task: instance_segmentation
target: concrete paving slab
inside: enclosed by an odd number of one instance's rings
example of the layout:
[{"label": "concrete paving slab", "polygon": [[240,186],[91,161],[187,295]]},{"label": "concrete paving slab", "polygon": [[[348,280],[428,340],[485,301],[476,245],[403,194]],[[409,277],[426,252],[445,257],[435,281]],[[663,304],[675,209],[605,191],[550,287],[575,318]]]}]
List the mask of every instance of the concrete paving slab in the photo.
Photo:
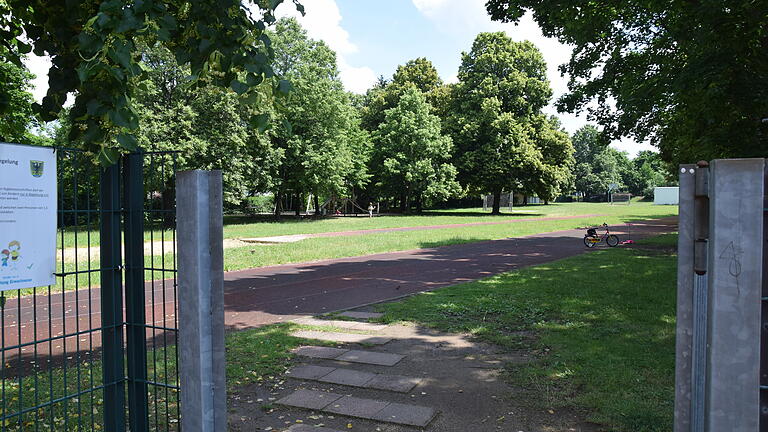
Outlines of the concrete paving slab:
[{"label": "concrete paving slab", "polygon": [[327,326],[336,327],[344,329],[348,329],[366,331],[381,331],[387,328],[387,325],[379,324],[374,324],[363,322],[336,320],[326,320],[309,317],[303,317],[291,321],[298,324],[316,326]]},{"label": "concrete paving slab", "polygon": [[324,427],[318,427],[305,424],[299,425],[294,425],[287,429],[287,432],[342,432],[337,430]]},{"label": "concrete paving slab", "polygon": [[365,343],[375,345],[383,345],[391,341],[392,338],[350,333],[326,332],[307,330],[303,330],[292,333],[294,337],[344,343]]},{"label": "concrete paving slab", "polygon": [[372,419],[386,422],[402,424],[420,427],[426,427],[436,415],[436,411],[432,408],[419,406],[395,403],[391,403],[386,407],[375,414]]},{"label": "concrete paving slab", "polygon": [[330,367],[326,367],[311,365],[300,365],[293,368],[286,373],[287,376],[291,378],[300,379],[317,380],[335,371],[337,368]]},{"label": "concrete paving slab", "polygon": [[298,390],[279,400],[275,403],[283,405],[303,408],[320,410],[342,398],[343,396],[339,394],[301,389],[303,390]]},{"label": "concrete paving slab", "polygon": [[411,390],[423,380],[421,378],[417,378],[395,375],[377,374],[374,378],[365,384],[365,387],[380,390],[384,390],[405,393]]},{"label": "concrete paving slab", "polygon": [[377,319],[383,316],[383,313],[365,312],[347,311],[339,314],[341,316],[356,319]]},{"label": "concrete paving slab", "polygon": [[367,383],[375,378],[376,374],[368,372],[346,369],[336,369],[319,379],[320,381],[330,383],[350,386],[359,387],[365,387]]},{"label": "concrete paving slab", "polygon": [[348,352],[350,350],[329,347],[311,346],[302,346],[297,348],[292,352],[298,355],[312,358],[327,359],[334,359]]},{"label": "concrete paving slab", "polygon": [[351,350],[336,357],[335,360],[351,362],[384,366],[393,366],[402,360],[404,357],[403,355],[388,353],[383,353],[371,351]]},{"label": "concrete paving slab", "polygon": [[373,419],[376,414],[386,408],[390,403],[385,401],[357,398],[349,396],[345,396],[335,401],[323,409],[325,411],[349,416],[369,419]]}]

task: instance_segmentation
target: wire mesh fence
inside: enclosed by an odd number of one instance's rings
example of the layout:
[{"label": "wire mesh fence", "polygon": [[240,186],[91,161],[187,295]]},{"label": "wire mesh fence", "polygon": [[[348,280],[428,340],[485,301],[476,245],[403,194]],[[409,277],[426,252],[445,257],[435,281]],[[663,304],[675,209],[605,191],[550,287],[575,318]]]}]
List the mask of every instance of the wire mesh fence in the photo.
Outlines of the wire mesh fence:
[{"label": "wire mesh fence", "polygon": [[56,285],[2,292],[0,307],[0,432],[10,431],[179,430],[179,394],[177,345],[175,218],[174,198],[175,153],[144,153],[125,157],[115,166],[103,169],[95,165],[90,155],[77,149],[55,149],[57,157],[58,203],[57,268]]}]

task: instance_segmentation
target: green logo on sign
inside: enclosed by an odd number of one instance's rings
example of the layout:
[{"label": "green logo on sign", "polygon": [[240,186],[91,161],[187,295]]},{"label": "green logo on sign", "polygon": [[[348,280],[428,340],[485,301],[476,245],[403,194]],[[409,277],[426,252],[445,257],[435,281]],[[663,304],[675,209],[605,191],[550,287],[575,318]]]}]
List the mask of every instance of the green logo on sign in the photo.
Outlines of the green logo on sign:
[{"label": "green logo on sign", "polygon": [[30,161],[30,171],[33,177],[40,177],[43,175],[44,169],[44,162],[42,161],[36,161],[32,160],[34,161]]}]

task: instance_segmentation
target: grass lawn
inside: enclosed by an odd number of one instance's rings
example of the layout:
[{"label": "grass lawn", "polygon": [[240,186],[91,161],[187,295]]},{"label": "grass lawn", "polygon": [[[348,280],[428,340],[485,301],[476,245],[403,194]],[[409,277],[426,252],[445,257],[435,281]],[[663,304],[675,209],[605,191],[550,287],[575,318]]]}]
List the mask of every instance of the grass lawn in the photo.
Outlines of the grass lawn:
[{"label": "grass lawn", "polygon": [[[103,430],[103,418],[102,365],[99,354],[81,354],[79,368],[71,364],[66,368],[57,367],[49,370],[43,367],[38,373],[14,378],[0,379],[0,417],[24,411],[23,417],[14,416],[4,421],[4,431],[13,432],[36,430],[70,431],[79,428],[83,430]],[[255,382],[270,381],[286,371],[293,356],[290,349],[307,344],[325,346],[335,346],[331,343],[297,338],[290,335],[293,331],[303,329],[330,331],[340,330],[332,327],[310,326],[287,323],[282,323],[239,332],[228,333],[226,338],[227,380],[229,390]],[[178,430],[178,391],[150,385],[148,394],[150,430]],[[148,355],[149,381],[174,384],[178,371],[175,345],[165,349],[149,350]],[[12,376],[18,373],[8,368],[4,373]],[[38,409],[32,409],[50,401],[55,403]]]},{"label": "grass lawn", "polygon": [[469,333],[481,339],[515,350],[523,349],[535,353],[535,360],[528,364],[507,368],[509,382],[527,390],[513,397],[528,399],[541,408],[571,407],[581,410],[589,420],[619,431],[668,431],[672,429],[674,389],[674,344],[676,259],[674,255],[675,235],[667,235],[641,242],[633,248],[602,250],[412,297],[403,301],[379,306],[387,322],[410,321],[447,331]]},{"label": "grass lawn", "polygon": [[[674,255],[675,235],[667,235],[641,241],[632,248],[606,249],[412,297],[405,300],[380,306],[386,322],[409,321],[451,332],[467,332],[481,339],[512,350],[524,350],[534,354],[535,360],[528,364],[506,368],[506,375],[512,384],[526,390],[513,396],[542,408],[576,407],[590,420],[617,431],[671,431],[674,387],[674,314],[676,261]],[[65,418],[70,428],[78,422],[100,424],[103,404],[100,390],[80,397],[67,396],[101,382],[101,362],[93,361],[79,376],[76,369],[44,371],[35,376],[1,381],[6,393],[6,413],[47,400],[60,400],[53,407],[27,413],[20,426],[14,419],[6,422],[8,431],[25,430],[38,418],[42,424],[53,424],[52,430],[64,430]],[[302,344],[333,345],[326,342],[305,340],[291,336],[291,332],[298,329],[336,329],[283,323],[228,334],[226,342],[228,387],[230,391],[252,383],[271,382],[289,367],[293,357],[290,350]],[[161,419],[166,409],[175,414],[177,395],[163,391],[150,394],[150,414],[158,412]],[[168,372],[177,370],[171,346],[168,352],[150,352],[149,357],[161,355],[169,360],[160,371],[150,371],[150,377],[163,382]],[[165,428],[165,424],[151,415],[154,426]],[[35,379],[42,392],[34,394]]]},{"label": "grass lawn", "polygon": [[[590,213],[606,215],[564,220],[548,220],[524,221],[507,224],[472,226],[419,231],[407,231],[367,234],[363,236],[351,236],[316,238],[310,238],[294,243],[267,245],[252,245],[225,250],[225,269],[229,271],[270,265],[308,261],[441,246],[529,235],[545,232],[573,229],[590,225],[609,224],[621,224],[629,221],[676,215],[678,207],[654,206],[644,203],[636,205],[630,206],[612,206],[605,204],[599,204]],[[420,217],[406,217],[407,219],[419,218],[428,225],[446,223],[460,223],[446,216]],[[567,204],[564,209],[552,204],[551,209],[556,208],[563,212],[572,210]],[[580,208],[594,204],[575,204]],[[464,216],[459,216],[459,220],[466,220]],[[360,218],[369,221],[378,219]]]},{"label": "grass lawn", "polygon": [[[372,218],[364,217],[334,217],[319,219],[299,219],[286,217],[277,222],[268,217],[225,216],[224,238],[241,238],[343,231],[420,226],[482,222],[539,217],[550,217],[595,214],[606,215],[610,220],[619,221],[677,215],[677,206],[656,206],[649,202],[633,201],[631,205],[611,205],[607,203],[555,203],[548,205],[530,205],[516,208],[511,212],[507,211],[499,215],[493,215],[478,208],[427,211],[419,215],[385,215]],[[90,231],[82,228],[76,233],[71,229],[59,236],[59,247],[74,247],[76,238],[78,247],[94,246],[99,245],[98,224],[94,221]],[[152,241],[173,240],[169,231],[147,230],[144,237],[147,242]]]},{"label": "grass lawn", "polygon": [[[441,246],[529,235],[545,232],[571,229],[604,223],[621,224],[630,221],[677,215],[677,206],[658,206],[645,202],[634,202],[630,205],[610,205],[606,203],[573,203],[542,205],[531,205],[517,209],[514,214],[495,216],[482,213],[481,209],[462,209],[430,212],[417,216],[385,216],[373,218],[335,218],[316,220],[285,220],[280,222],[232,223],[225,225],[225,237],[244,237],[366,229],[476,222],[592,214],[605,215],[563,220],[539,220],[493,225],[471,226],[419,231],[407,231],[367,234],[363,236],[348,236],[305,239],[299,242],[269,245],[253,245],[224,249],[224,266],[226,271],[231,271],[272,265],[320,260]],[[99,285],[99,273],[83,274],[58,278],[52,292]],[[145,256],[146,267],[167,268],[175,261],[171,253],[153,257]],[[84,259],[78,260],[77,269],[99,269],[98,259],[92,258],[90,264]],[[172,277],[172,273],[146,271],[146,281]],[[6,291],[2,294],[8,298],[31,294],[32,289]],[[158,241],[162,238],[157,231],[146,233],[145,238]],[[75,262],[66,263],[66,271],[76,270]],[[98,234],[90,237],[92,246],[98,245]],[[63,243],[74,242],[73,238],[65,235]],[[169,241],[173,238],[167,232],[162,239]],[[46,293],[48,288],[39,288],[37,293]],[[85,244],[77,240],[80,248]]]}]

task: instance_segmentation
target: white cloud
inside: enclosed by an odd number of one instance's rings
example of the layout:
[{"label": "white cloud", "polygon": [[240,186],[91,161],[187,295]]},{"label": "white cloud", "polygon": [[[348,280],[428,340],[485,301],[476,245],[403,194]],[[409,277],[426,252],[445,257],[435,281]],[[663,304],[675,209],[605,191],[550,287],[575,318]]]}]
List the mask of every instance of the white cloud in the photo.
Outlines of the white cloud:
[{"label": "white cloud", "polygon": [[350,64],[344,55],[356,53],[359,49],[350,39],[349,33],[341,26],[342,16],[335,0],[314,0],[304,3],[305,15],[301,16],[291,3],[287,3],[277,9],[277,15],[281,17],[295,17],[307,31],[309,37],[323,41],[336,52],[341,79],[347,90],[357,93],[363,93],[376,82],[377,76],[371,68],[364,66],[355,66]]}]

